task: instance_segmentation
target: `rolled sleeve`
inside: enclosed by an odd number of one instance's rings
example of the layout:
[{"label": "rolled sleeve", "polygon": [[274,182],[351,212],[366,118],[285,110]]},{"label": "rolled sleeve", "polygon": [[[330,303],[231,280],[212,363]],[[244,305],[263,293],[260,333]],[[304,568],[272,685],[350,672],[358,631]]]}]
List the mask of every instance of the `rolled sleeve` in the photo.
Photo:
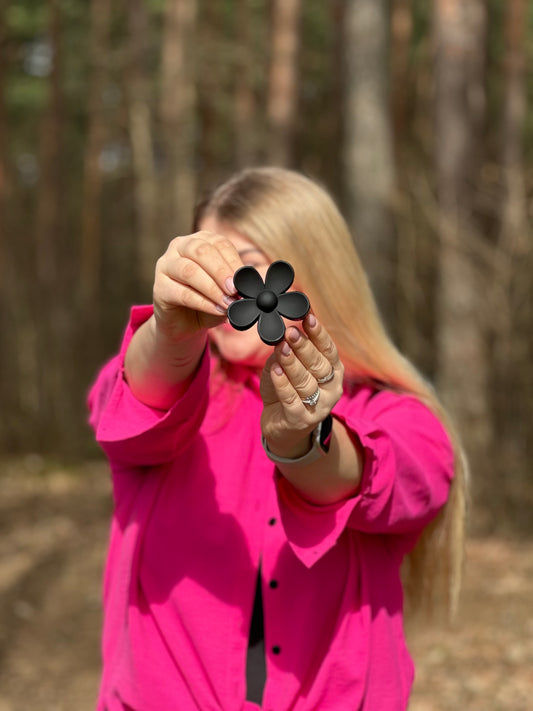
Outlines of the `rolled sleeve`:
[{"label": "rolled sleeve", "polygon": [[305,501],[291,484],[280,475],[277,482],[278,496],[282,520],[288,540],[295,554],[309,568],[332,547],[346,528],[368,534],[417,535],[434,517],[447,500],[454,469],[454,454],[449,438],[437,417],[424,405],[413,397],[382,391],[371,397],[357,397],[351,402],[341,403],[335,415],[361,444],[364,455],[364,462],[360,486],[357,494],[349,499],[329,506],[318,506]]},{"label": "rolled sleeve", "polygon": [[145,405],[133,395],[124,377],[124,358],[133,334],[152,315],[152,308],[147,306],[132,307],[130,320],[118,355],[108,362],[101,371],[90,391],[88,398],[90,414],[89,421],[95,432],[96,439],[111,461],[134,466],[158,465],[169,461],[190,442],[198,430],[205,414],[208,398],[209,356],[205,350],[197,371],[187,390],[169,410],[161,410]]}]

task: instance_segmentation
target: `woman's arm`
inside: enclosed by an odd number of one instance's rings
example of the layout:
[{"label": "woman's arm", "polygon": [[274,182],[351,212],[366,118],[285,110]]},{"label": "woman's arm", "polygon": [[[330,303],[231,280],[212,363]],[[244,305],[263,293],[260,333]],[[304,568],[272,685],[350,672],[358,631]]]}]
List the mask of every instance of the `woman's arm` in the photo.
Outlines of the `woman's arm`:
[{"label": "woman's arm", "polygon": [[186,338],[174,341],[158,328],[156,319],[153,315],[134,334],[125,357],[125,377],[134,396],[145,404],[158,409],[167,410],[181,396],[186,389],[198,365],[206,343],[206,331],[202,329]]},{"label": "woman's arm", "polygon": [[[336,503],[347,499],[357,494],[359,488],[363,466],[363,456],[361,447],[349,434],[342,422],[333,417],[333,424],[329,452],[324,456],[310,464],[277,464],[279,469],[283,475],[300,493],[308,502],[319,505],[326,505]],[[308,437],[305,446],[307,452],[310,446]]]},{"label": "woman's arm", "polygon": [[163,256],[157,262],[153,294],[154,298],[154,315],[134,333],[125,360],[125,376],[133,395],[145,404],[160,409],[168,409],[185,390],[200,361],[207,339],[207,329],[224,321],[228,305],[236,294],[231,275],[243,264],[232,242],[218,235],[203,231],[189,236],[174,238]]},{"label": "woman's arm", "polygon": [[[342,395],[342,387],[344,368],[338,357],[336,348],[328,333],[311,314],[303,321],[304,334],[294,327],[288,328],[286,340],[280,344],[264,370],[261,385],[264,407],[262,419],[262,429],[268,449],[272,454],[285,458],[299,458],[306,454],[312,446],[311,437],[313,431],[329,414]],[[287,480],[311,503],[326,505],[340,501],[356,494],[360,482],[363,464],[362,451],[359,444],[349,433],[341,421],[334,419],[328,453],[312,462],[278,463],[278,468]],[[311,407],[303,403],[302,399],[313,394],[318,387],[320,395],[317,404]],[[331,374],[332,378],[322,385],[318,381]]]}]

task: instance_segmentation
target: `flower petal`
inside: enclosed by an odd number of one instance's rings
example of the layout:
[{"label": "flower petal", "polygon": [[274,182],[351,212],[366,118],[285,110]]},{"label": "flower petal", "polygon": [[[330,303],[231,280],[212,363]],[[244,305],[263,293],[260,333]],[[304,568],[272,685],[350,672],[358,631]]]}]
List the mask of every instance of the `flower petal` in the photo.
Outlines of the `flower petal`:
[{"label": "flower petal", "polygon": [[249,266],[243,266],[236,271],[233,278],[236,289],[241,296],[251,298],[255,298],[265,287],[262,279],[256,268]]},{"label": "flower petal", "polygon": [[283,321],[279,314],[275,310],[269,313],[261,313],[258,325],[258,332],[261,339],[269,345],[275,345],[283,339],[285,332],[285,326]]},{"label": "flower petal", "polygon": [[287,261],[279,260],[272,263],[268,269],[265,281],[265,288],[271,290],[278,295],[289,289],[293,282],[294,278],[294,269]]},{"label": "flower petal", "polygon": [[233,328],[243,331],[253,326],[259,317],[260,313],[256,303],[255,299],[246,299],[246,298],[234,302],[228,307],[227,314],[229,322]]},{"label": "flower petal", "polygon": [[285,317],[294,320],[299,320],[304,318],[308,312],[310,308],[309,300],[306,295],[301,292],[295,291],[282,294],[278,297],[278,304],[277,309],[280,314]]}]

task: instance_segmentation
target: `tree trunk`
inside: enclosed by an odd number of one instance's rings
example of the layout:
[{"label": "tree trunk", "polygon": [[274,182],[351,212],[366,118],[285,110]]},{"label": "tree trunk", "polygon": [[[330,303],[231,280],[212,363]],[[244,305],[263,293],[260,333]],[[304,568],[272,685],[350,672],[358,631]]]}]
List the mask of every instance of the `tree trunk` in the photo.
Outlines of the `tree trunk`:
[{"label": "tree trunk", "polygon": [[487,454],[490,443],[489,381],[483,303],[486,286],[475,263],[475,255],[469,235],[476,230],[473,212],[473,190],[476,174],[476,158],[479,154],[483,85],[479,70],[484,55],[485,29],[485,8],[483,0],[434,0],[436,108],[436,166],[440,212],[440,268],[437,299],[438,303],[438,386],[444,400],[456,418],[474,467],[486,479]]},{"label": "tree trunk", "polygon": [[224,42],[225,11],[221,3],[210,2],[203,7],[196,29],[196,43],[202,49],[197,58],[197,77],[196,119],[198,126],[197,132],[201,138],[198,142],[196,160],[201,169],[196,187],[198,192],[212,189],[220,180],[220,169],[225,160],[222,156],[221,147],[225,143],[223,135],[225,123],[222,119],[223,111],[219,97],[227,93],[228,85],[226,75],[227,68],[232,63],[220,60],[229,56],[231,51]]},{"label": "tree trunk", "polygon": [[61,136],[63,125],[63,109],[60,82],[61,65],[60,46],[61,23],[59,4],[59,0],[49,0],[50,24],[49,37],[53,56],[51,73],[49,79],[49,94],[48,103],[41,125],[39,167],[39,183],[36,224],[36,267],[38,284],[48,295],[58,280],[57,230],[61,223],[60,196],[62,186],[61,182],[60,161],[62,140]]},{"label": "tree trunk", "polygon": [[106,124],[103,98],[107,74],[108,48],[111,14],[111,3],[106,0],[91,0],[90,59],[91,71],[88,90],[88,135],[85,147],[81,226],[80,270],[80,291],[84,312],[92,318],[98,316],[96,307],[101,273],[102,215],[102,175],[100,161],[106,138]]},{"label": "tree trunk", "polygon": [[300,45],[301,0],[273,0],[271,8],[272,14],[272,25],[271,54],[267,106],[267,113],[269,128],[269,139],[268,158],[271,164],[290,166],[293,156],[298,94],[298,64]]},{"label": "tree trunk", "polygon": [[504,171],[505,197],[502,224],[502,239],[512,250],[516,241],[519,249],[525,245],[524,237],[526,233],[526,202],[524,168],[523,142],[527,103],[526,80],[526,47],[527,5],[526,0],[508,0],[506,7],[505,46],[505,64],[503,134],[503,143],[502,160]]},{"label": "tree trunk", "polygon": [[235,134],[235,151],[237,167],[242,168],[253,164],[256,159],[257,143],[256,128],[256,103],[254,91],[253,58],[253,49],[251,33],[252,29],[252,20],[249,0],[239,0],[238,7],[237,36],[236,41],[237,49],[235,79]]},{"label": "tree trunk", "polygon": [[[8,130],[5,106],[5,84],[7,61],[6,50],[7,40],[4,35],[5,21],[5,9],[2,3],[0,7],[0,54],[0,333],[4,335],[0,352],[0,398],[3,413],[14,412],[17,381],[16,376],[16,336],[17,320],[13,316],[12,311],[15,301],[13,297],[14,280],[12,278],[14,268],[10,246],[11,212],[8,208],[11,188],[10,173],[8,166]],[[0,433],[0,445],[9,439],[10,431],[9,422],[6,421]]]},{"label": "tree trunk", "polygon": [[349,221],[362,259],[368,272],[378,304],[390,330],[394,333],[395,293],[395,234],[393,220],[393,206],[395,183],[395,173],[389,95],[389,8],[386,0],[350,0],[347,7],[345,44],[346,50],[347,80],[345,118],[345,171],[348,194],[347,200]]},{"label": "tree trunk", "polygon": [[6,297],[10,295],[6,280],[10,271],[8,267],[9,256],[9,247],[7,218],[9,214],[7,208],[10,189],[10,179],[8,167],[8,137],[7,119],[5,101],[5,87],[7,60],[6,51],[7,39],[4,35],[5,19],[5,11],[3,5],[0,5],[0,133],[0,305],[0,314],[4,313],[6,302]]},{"label": "tree trunk", "polygon": [[391,76],[392,80],[391,103],[396,142],[396,145],[400,145],[400,140],[405,138],[407,118],[409,103],[411,85],[409,71],[409,54],[411,43],[413,27],[413,0],[392,0],[391,43]]},{"label": "tree trunk", "polygon": [[52,437],[55,444],[67,411],[70,398],[67,384],[67,362],[68,344],[66,340],[67,321],[65,312],[66,306],[61,301],[61,286],[66,276],[62,269],[60,245],[64,229],[63,212],[62,208],[64,197],[61,163],[62,153],[62,134],[64,110],[61,88],[61,17],[59,0],[50,0],[48,5],[49,11],[49,39],[53,57],[48,86],[49,92],[48,104],[43,115],[40,131],[39,174],[35,236],[36,280],[32,289],[35,337],[32,363],[27,357],[28,372],[34,371],[37,379],[38,400],[34,414],[37,418],[34,445],[45,447],[49,444],[48,439]]},{"label": "tree trunk", "polygon": [[172,237],[189,232],[196,198],[196,172],[195,159],[196,137],[196,106],[197,98],[196,85],[195,36],[197,12],[197,0],[166,0],[162,54],[162,69],[161,130],[163,142],[164,175],[160,192],[162,202],[159,212],[163,219],[159,232],[159,240],[154,240],[153,265]]},{"label": "tree trunk", "polygon": [[531,364],[533,346],[531,338],[531,295],[528,309],[527,300],[531,292],[531,276],[533,264],[533,242],[527,216],[524,164],[524,136],[527,100],[526,76],[527,54],[526,40],[527,14],[527,0],[509,0],[506,6],[504,70],[504,84],[502,142],[502,158],[504,197],[502,208],[497,281],[499,286],[498,310],[492,321],[493,337],[494,386],[496,390],[494,421],[498,434],[499,473],[506,478],[500,490],[504,495],[517,524],[521,515],[526,526],[530,518],[530,511],[523,498],[523,489],[530,472],[527,448],[531,448],[530,435],[533,410],[524,408],[524,403],[533,403]]},{"label": "tree trunk", "polygon": [[154,276],[154,246],[158,241],[156,237],[156,175],[153,146],[150,92],[149,80],[146,67],[148,54],[149,20],[145,3],[141,0],[129,0],[128,6],[129,22],[129,54],[127,91],[129,136],[131,145],[135,190],[135,201],[137,224],[137,274],[139,283],[149,299]]},{"label": "tree trunk", "polygon": [[514,300],[520,268],[516,260],[521,260],[531,248],[527,219],[526,194],[524,167],[524,134],[527,102],[526,73],[527,54],[526,49],[527,5],[525,0],[509,0],[506,9],[504,73],[504,95],[502,129],[502,167],[504,191],[499,242],[501,271],[497,276],[504,297],[497,325],[496,342],[500,366],[509,371],[513,368],[511,350],[518,339],[513,332]]},{"label": "tree trunk", "polygon": [[328,152],[328,157],[326,166],[327,182],[338,201],[344,214],[347,214],[347,207],[344,202],[345,198],[344,189],[344,178],[343,171],[338,169],[343,150],[345,129],[344,108],[346,80],[345,43],[345,34],[344,30],[346,5],[345,0],[332,0],[329,4],[333,39],[333,45],[329,63],[331,74],[331,120],[333,125],[332,134],[332,150]]}]

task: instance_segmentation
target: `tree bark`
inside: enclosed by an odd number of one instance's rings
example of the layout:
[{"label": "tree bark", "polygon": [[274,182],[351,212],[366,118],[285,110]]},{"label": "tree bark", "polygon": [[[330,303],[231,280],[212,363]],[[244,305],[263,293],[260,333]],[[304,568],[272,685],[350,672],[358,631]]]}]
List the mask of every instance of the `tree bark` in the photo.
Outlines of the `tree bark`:
[{"label": "tree bark", "polygon": [[505,42],[505,65],[503,131],[503,141],[502,160],[504,172],[505,196],[502,223],[502,240],[508,247],[522,249],[527,245],[526,210],[526,198],[524,168],[524,136],[527,102],[526,79],[526,66],[527,60],[526,47],[527,9],[526,0],[508,0],[506,7]]},{"label": "tree bark", "polygon": [[196,121],[198,125],[197,132],[201,138],[198,142],[196,160],[201,169],[196,187],[197,191],[209,190],[220,181],[220,167],[224,160],[221,153],[221,146],[224,141],[223,134],[226,124],[223,119],[224,111],[219,97],[226,94],[229,87],[226,73],[232,62],[220,61],[231,55],[234,49],[225,44],[224,21],[225,12],[221,3],[210,2],[204,6],[200,15],[196,30],[196,41],[201,50],[197,58],[197,76]]},{"label": "tree bark", "polygon": [[271,38],[271,53],[268,88],[267,111],[269,134],[268,158],[271,163],[283,166],[290,166],[293,156],[298,95],[298,69],[300,45],[301,0],[273,0],[271,8],[272,13]]},{"label": "tree bark", "polygon": [[163,219],[158,240],[154,240],[154,251],[152,265],[172,237],[189,232],[196,198],[196,170],[195,159],[196,137],[196,105],[197,101],[196,82],[195,34],[197,14],[197,0],[166,0],[162,54],[162,69],[161,130],[163,141],[164,175],[160,192],[162,201],[159,212]]},{"label": "tree bark", "polygon": [[484,468],[487,464],[491,429],[490,425],[488,356],[484,323],[483,299],[486,288],[483,276],[476,266],[475,253],[468,235],[476,229],[473,211],[474,190],[483,106],[483,86],[480,72],[486,36],[485,6],[483,0],[434,0],[436,111],[435,139],[436,143],[436,167],[440,213],[440,254],[437,304],[438,316],[437,352],[438,386],[444,400],[456,418],[474,467]]},{"label": "tree bark", "polygon": [[107,75],[107,64],[109,56],[109,37],[111,14],[111,3],[106,0],[91,0],[90,54],[89,58],[91,69],[88,92],[88,134],[85,146],[81,225],[80,268],[80,292],[84,312],[93,317],[97,316],[97,298],[101,273],[102,227],[102,175],[100,161],[106,138],[106,124],[103,97]]},{"label": "tree bark", "polygon": [[59,431],[63,431],[60,423],[67,424],[65,416],[69,409],[69,400],[66,353],[68,349],[67,334],[66,305],[62,303],[62,284],[66,276],[61,261],[60,245],[64,231],[62,157],[63,153],[62,132],[64,121],[64,110],[61,83],[62,64],[61,49],[61,13],[59,0],[49,0],[49,40],[52,52],[52,63],[48,83],[48,102],[41,121],[39,155],[39,175],[35,229],[35,280],[30,298],[32,302],[34,337],[26,333],[31,348],[25,359],[27,380],[26,386],[32,389],[32,373],[36,380],[37,400],[33,414],[36,419],[34,433],[34,445],[45,447],[48,439],[57,437]]},{"label": "tree bark", "polygon": [[[3,405],[2,409],[3,413],[14,412],[17,382],[16,373],[16,335],[15,331],[17,322],[12,313],[14,302],[12,273],[13,269],[12,252],[10,248],[10,217],[11,212],[8,208],[11,187],[10,172],[8,166],[8,130],[5,103],[5,85],[7,61],[7,38],[5,34],[5,5],[0,3],[0,333],[5,334],[0,351],[0,401]],[[9,421],[6,421],[0,433],[0,444],[10,437]]]},{"label": "tree bark", "polygon": [[135,201],[137,224],[137,277],[142,288],[149,296],[154,276],[154,246],[158,241],[156,237],[157,226],[156,221],[157,180],[153,147],[150,86],[146,67],[148,51],[149,19],[144,0],[129,0],[128,6],[129,24],[129,52],[127,93],[129,134],[132,156],[135,191]]},{"label": "tree bark", "polygon": [[332,28],[333,44],[329,65],[331,69],[331,98],[332,104],[331,108],[333,129],[331,134],[332,138],[332,150],[328,154],[328,158],[326,171],[328,176],[328,183],[333,193],[337,197],[343,213],[347,214],[347,207],[344,202],[345,198],[344,189],[344,178],[343,171],[338,169],[344,145],[345,125],[344,114],[345,90],[347,79],[346,75],[345,48],[345,34],[344,30],[346,6],[345,0],[331,0],[329,7]]},{"label": "tree bark", "polygon": [[50,23],[49,34],[53,58],[48,88],[49,92],[48,102],[41,126],[39,157],[39,182],[36,223],[36,269],[38,284],[48,295],[58,278],[57,230],[61,222],[60,196],[62,187],[61,179],[60,162],[62,142],[61,137],[63,125],[63,104],[60,84],[61,68],[60,44],[61,18],[58,0],[49,0]]},{"label": "tree bark", "polygon": [[345,118],[345,172],[348,191],[348,217],[361,256],[369,275],[378,304],[389,328],[394,334],[395,312],[395,234],[393,216],[393,207],[395,184],[395,171],[389,97],[389,9],[387,0],[350,0],[347,7],[345,44],[346,50],[347,80]]},{"label": "tree bark", "polygon": [[9,214],[7,207],[11,187],[10,174],[8,167],[8,131],[5,101],[5,92],[7,57],[7,38],[5,34],[5,11],[4,4],[0,4],[0,302],[0,313],[4,313],[6,305],[6,297],[10,297],[7,281],[9,274],[8,262],[9,258],[9,247],[7,219]]},{"label": "tree bark", "polygon": [[105,104],[105,93],[109,86],[109,74],[111,66],[110,39],[113,3],[106,0],[91,0],[86,10],[89,16],[87,62],[89,70],[85,109],[87,120],[85,142],[82,150],[83,160],[81,220],[81,230],[79,240],[79,250],[78,319],[70,324],[71,337],[76,339],[76,353],[84,355],[78,367],[77,381],[92,377],[90,370],[102,355],[103,329],[107,316],[105,312],[108,307],[105,291],[104,268],[104,225],[103,220],[104,198],[104,176],[102,168],[102,158],[106,143],[110,138],[109,117]]},{"label": "tree bark", "polygon": [[493,332],[494,402],[494,423],[499,435],[499,472],[506,477],[500,491],[518,523],[521,515],[525,524],[530,518],[530,512],[523,499],[523,489],[530,472],[531,453],[530,432],[533,413],[531,409],[524,411],[524,402],[533,403],[533,379],[531,375],[532,343],[531,275],[533,266],[533,242],[527,212],[524,160],[524,142],[527,100],[526,74],[527,58],[526,34],[527,24],[527,0],[509,0],[506,6],[505,26],[504,87],[502,126],[502,156],[503,200],[500,231],[498,273],[494,275],[499,287],[498,309],[491,322]]},{"label": "tree bark", "polygon": [[237,36],[236,41],[237,47],[235,79],[235,106],[234,121],[235,148],[236,162],[239,169],[254,164],[257,156],[257,148],[256,103],[254,89],[252,31],[252,20],[249,0],[239,0],[238,6]]},{"label": "tree bark", "polygon": [[409,56],[413,27],[413,14],[412,0],[392,0],[391,43],[391,77],[392,81],[391,94],[391,104],[396,145],[400,145],[400,139],[405,137],[411,85],[409,73]]}]

